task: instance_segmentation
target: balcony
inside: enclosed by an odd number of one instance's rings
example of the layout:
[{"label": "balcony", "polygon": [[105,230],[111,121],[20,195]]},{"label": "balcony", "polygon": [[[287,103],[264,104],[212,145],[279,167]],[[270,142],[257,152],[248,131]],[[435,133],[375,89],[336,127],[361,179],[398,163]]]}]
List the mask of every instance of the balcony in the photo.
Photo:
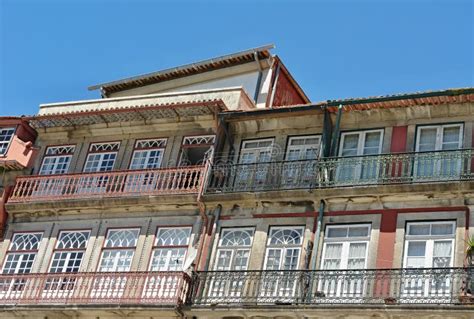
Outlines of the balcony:
[{"label": "balcony", "polygon": [[474,305],[474,297],[470,294],[474,272],[474,268],[427,268],[421,269],[348,270],[294,271],[218,271],[198,273],[193,280],[193,289],[190,298],[195,306],[276,306],[305,305],[309,306],[348,305],[404,305],[465,304]]},{"label": "balcony", "polygon": [[190,281],[189,275],[179,272],[118,272],[116,273],[75,273],[63,274],[57,273],[0,275],[0,306],[20,305],[25,306],[46,305],[102,305],[106,304],[123,305],[149,305],[174,307],[183,303],[187,293]]},{"label": "balcony", "polygon": [[426,183],[474,180],[474,150],[470,149],[463,150],[388,154],[325,158],[317,160],[287,161],[246,164],[217,164],[212,167],[206,192],[211,193],[251,192],[260,191],[329,188],[356,186]]},{"label": "balcony", "polygon": [[192,167],[171,168],[147,170],[134,170],[56,175],[26,176],[18,177],[8,203],[14,203],[81,198],[114,197],[121,196],[156,195],[197,194],[204,177],[205,166],[190,166]]}]

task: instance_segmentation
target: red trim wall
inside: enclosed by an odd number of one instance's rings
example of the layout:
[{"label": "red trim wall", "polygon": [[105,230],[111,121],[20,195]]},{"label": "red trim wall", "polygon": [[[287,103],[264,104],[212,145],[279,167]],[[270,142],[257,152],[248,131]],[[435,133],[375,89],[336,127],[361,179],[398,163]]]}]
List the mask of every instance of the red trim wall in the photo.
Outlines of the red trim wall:
[{"label": "red trim wall", "polygon": [[407,138],[407,134],[408,126],[396,126],[392,128],[391,148],[390,149],[390,153],[405,152],[406,150]]}]

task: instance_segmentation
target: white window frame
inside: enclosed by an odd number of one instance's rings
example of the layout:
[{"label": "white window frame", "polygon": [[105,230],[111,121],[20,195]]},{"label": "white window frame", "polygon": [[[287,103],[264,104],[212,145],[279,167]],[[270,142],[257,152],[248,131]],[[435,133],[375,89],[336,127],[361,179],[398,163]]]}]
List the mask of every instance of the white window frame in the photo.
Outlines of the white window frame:
[{"label": "white window frame", "polygon": [[[76,253],[82,253],[82,255],[79,264],[74,267],[78,269],[71,272],[75,273],[79,271],[82,264],[87,247],[90,237],[91,230],[61,230],[58,235],[58,239],[56,242],[55,248],[52,254],[49,270],[50,273],[54,272],[55,273],[65,273],[65,269],[69,266],[68,264],[71,259],[71,254]],[[59,246],[61,237],[64,233],[87,233],[87,238],[84,247],[78,248],[71,247],[61,248],[57,247]],[[62,253],[66,253],[66,258],[64,259],[64,263],[61,271],[53,271],[53,264],[56,260],[56,256],[60,257]]]},{"label": "white window frame", "polygon": [[[155,139],[137,140],[135,143],[134,150],[130,161],[129,168],[134,170],[153,169],[160,168],[163,160],[163,158],[167,143],[167,138],[158,138],[160,139]],[[150,164],[149,166],[150,154],[153,151],[159,151],[160,153],[158,163],[153,168]],[[145,163],[144,167],[134,167],[134,161],[138,154],[145,154]],[[140,147],[140,143],[152,142],[157,141],[158,146],[146,147]]]},{"label": "white window frame", "polygon": [[[451,241],[452,248],[451,250],[450,263],[449,267],[453,267],[454,261],[454,252],[456,249],[455,245],[456,233],[456,221],[421,221],[419,222],[413,221],[407,223],[406,230],[404,241],[404,249],[403,264],[404,268],[407,268],[408,252],[408,246],[410,242],[425,242],[425,253],[424,268],[433,268],[433,261],[434,243],[437,241]],[[453,228],[453,233],[449,235],[409,235],[409,228],[413,225],[430,225],[430,230],[435,224],[451,224]]]},{"label": "white window frame", "polygon": [[[324,243],[323,247],[321,260],[320,269],[325,269],[324,266],[326,260],[325,255],[326,257],[327,244],[342,244],[341,252],[340,265],[338,270],[344,270],[348,269],[349,253],[350,248],[350,244],[354,243],[355,244],[362,243],[366,244],[366,250],[364,258],[365,260],[363,269],[366,269],[368,260],[369,249],[371,234],[371,223],[362,223],[360,224],[331,225],[327,225],[324,238]],[[368,232],[368,236],[349,237],[349,229],[357,227],[367,227]],[[347,237],[328,237],[329,229],[340,229],[342,228],[347,228]]]},{"label": "white window frame", "polygon": [[353,131],[347,132],[342,132],[341,134],[341,138],[339,150],[339,157],[343,157],[342,153],[343,151],[344,140],[347,135],[355,135],[355,134],[359,135],[357,150],[357,154],[355,155],[349,155],[352,156],[365,156],[365,154],[363,154],[364,148],[364,144],[366,140],[366,135],[369,133],[380,132],[380,137],[378,154],[380,154],[382,150],[383,143],[384,137],[384,129],[370,129],[368,130]]},{"label": "white window frame", "polygon": [[[178,250],[184,249],[184,254],[182,257],[182,261],[181,265],[182,267],[186,260],[192,233],[192,226],[168,226],[166,227],[158,227],[156,231],[153,248],[152,249],[149,267],[149,271],[185,271],[180,266],[180,269],[170,269],[171,260],[172,262],[171,257],[173,253],[173,250],[180,249]],[[162,245],[158,245],[160,230],[168,230],[171,229],[179,229],[189,231],[188,237],[186,239],[186,244],[180,245],[168,245],[164,246]],[[157,265],[152,265],[155,258],[155,254],[159,251],[163,251],[166,252],[166,263],[164,269],[153,269],[158,268]]]},{"label": "white window frame", "polygon": [[[132,266],[135,255],[137,245],[140,234],[140,228],[112,228],[107,230],[107,233],[104,240],[104,245],[102,249],[101,256],[98,264],[97,271],[100,272],[118,272],[117,267],[118,267],[117,263],[118,259],[121,255],[117,255],[112,258],[114,262],[112,267],[115,269],[109,270],[105,270],[102,267],[102,263],[104,259],[104,253],[109,252],[127,252],[131,251],[132,253],[130,259],[130,263],[131,264],[127,265],[128,270],[119,270],[122,271],[130,271],[131,266]],[[119,230],[137,231],[137,235],[134,246],[119,246],[107,247],[106,244],[111,231],[121,231]]]},{"label": "white window frame", "polygon": [[[242,164],[254,164],[259,162],[252,162],[244,163],[243,160],[243,155],[247,153],[254,153],[255,155],[259,155],[261,151],[269,151],[270,153],[270,160],[271,162],[272,151],[275,145],[274,138],[264,138],[260,139],[243,140],[242,145],[239,156],[239,163]],[[246,145],[252,143],[260,143],[263,142],[270,142],[270,146],[260,147],[256,147],[246,148]],[[256,157],[258,161],[258,156],[256,156]]]},{"label": "white window frame", "polygon": [[[87,173],[102,172],[112,171],[114,169],[117,159],[118,152],[120,148],[120,142],[112,142],[108,143],[104,142],[102,143],[91,143],[89,149],[86,160],[84,164],[83,172]],[[102,171],[101,168],[102,164],[104,161],[104,155],[115,155],[112,166],[106,170]],[[99,165],[97,165],[96,169],[92,170],[88,170],[88,163],[91,162],[91,157],[99,154],[99,159],[98,161]],[[94,148],[105,146],[109,145],[109,148],[116,148],[116,150],[114,151],[105,150],[103,151],[94,150]]]},{"label": "white window frame", "polygon": [[[231,228],[222,228],[221,230],[217,248],[215,257],[214,270],[218,270],[227,271],[235,270],[235,258],[238,252],[241,251],[248,252],[249,256],[245,268],[241,270],[247,270],[250,259],[250,256],[253,244],[255,233],[255,228],[251,227],[233,227]],[[246,231],[251,233],[250,240],[250,244],[242,246],[243,245],[235,246],[227,246],[222,244],[222,240],[226,233],[234,232],[235,231]],[[219,269],[219,260],[220,252],[231,252],[230,265],[226,266],[225,269]]]},{"label": "white window frame", "polygon": [[[350,184],[354,181],[360,182],[366,180],[362,175],[362,169],[364,165],[368,165],[373,166],[375,162],[375,169],[377,173],[379,165],[376,157],[371,162],[370,158],[378,154],[381,154],[384,140],[384,129],[368,129],[370,130],[365,130],[342,132],[338,150],[339,158],[339,163],[336,170],[336,179],[339,184]],[[364,150],[364,145],[366,141],[366,137],[368,133],[376,133],[376,132],[380,133],[380,136],[378,148],[378,152],[375,154],[363,154]],[[355,155],[343,155],[344,147],[343,149],[345,138],[349,135],[358,135],[358,141],[356,153]],[[344,167],[350,163],[353,167],[348,169],[353,169],[352,175],[353,179],[347,180],[341,176]],[[375,179],[367,179],[368,183],[374,182],[378,180],[379,176],[375,176]],[[354,159],[350,158],[354,157]]]},{"label": "white window frame", "polygon": [[[285,270],[281,268],[284,264],[288,250],[293,249],[298,250],[298,256],[296,265],[296,269],[291,270],[298,270],[300,266],[301,258],[301,254],[304,241],[305,231],[305,226],[271,226],[269,229],[265,253],[264,269],[267,270],[268,258],[268,254],[270,250],[279,250],[282,252],[278,271],[279,270]],[[283,245],[279,245],[271,244],[271,238],[272,230],[284,230],[286,229],[297,230],[301,230],[301,244]]]},{"label": "white window frame", "polygon": [[[25,268],[26,271],[22,271],[21,273],[30,273],[33,268],[40,246],[41,242],[43,238],[43,232],[19,232],[13,234],[10,242],[8,251],[6,252],[2,268],[2,273],[5,273],[5,268],[8,261],[8,256],[14,256],[19,255],[22,257],[15,263],[17,263],[14,268],[14,272],[8,272],[14,274],[18,274],[19,272],[20,266],[24,260],[26,256],[34,255],[33,259],[29,268]],[[27,235],[25,234],[32,235],[40,235],[38,241],[37,248],[33,249],[26,249],[22,248],[18,249],[13,249],[14,242],[17,236]]]},{"label": "white window frame", "polygon": [[[39,172],[39,175],[49,175],[64,174],[68,173],[69,169],[75,149],[75,145],[62,145],[60,146],[48,146],[46,149]],[[54,149],[57,148],[65,148],[63,149],[69,148],[71,151],[65,154],[57,153],[59,154],[51,153],[53,154],[48,154],[50,150]],[[49,173],[45,173],[45,163],[47,159],[54,159],[55,162],[47,164],[53,166]],[[61,171],[57,170],[60,164],[63,165],[65,164],[67,166]],[[65,163],[58,163],[62,158],[66,158],[69,160]]]},{"label": "white window frame", "polygon": [[202,135],[184,136],[182,141],[179,158],[178,166],[182,167],[185,166],[189,166],[187,162],[186,153],[188,149],[203,147],[209,146],[209,148],[204,154],[203,162],[202,165],[204,165],[206,160],[213,157],[215,140],[216,140],[216,135],[213,134],[209,135]]},{"label": "white window frame", "polygon": [[[287,144],[287,148],[285,156],[285,161],[289,161],[308,160],[306,159],[302,158],[291,160],[289,158],[290,152],[294,150],[300,150],[302,153],[299,154],[305,154],[306,151],[311,148],[316,148],[317,152],[316,153],[316,159],[318,158],[321,145],[321,135],[317,134],[316,135],[312,135],[294,136],[289,137]],[[314,144],[292,145],[291,146],[292,141],[297,140],[302,140],[312,139],[316,138],[318,143]]]},{"label": "white window frame", "polygon": [[[411,275],[410,269],[414,269],[414,271],[421,274],[425,273],[416,268],[433,268],[433,263],[434,243],[441,241],[451,243],[451,250],[450,263],[447,267],[452,267],[454,263],[454,253],[456,249],[455,245],[456,229],[456,221],[415,221],[407,223],[404,241],[403,266],[406,270],[406,279],[402,279],[401,294],[403,303],[413,297],[428,296],[434,295],[438,298],[451,298],[453,282],[451,276],[446,276],[441,273],[435,278],[431,278],[431,275],[417,278]],[[425,244],[424,267],[408,268],[407,264],[408,260],[408,248],[410,243],[415,243],[422,242]],[[452,234],[444,235],[431,235],[432,226],[437,224],[450,224],[452,227]],[[410,227],[414,225],[430,225],[430,234],[426,235],[409,235]],[[420,256],[411,256],[420,258]]]},{"label": "white window frame", "polygon": [[[7,154],[12,141],[15,135],[16,131],[16,127],[1,127],[0,130],[0,134],[4,132],[12,131],[11,135],[8,140],[2,141],[0,141],[0,151],[3,149],[4,149],[4,151],[0,153],[0,157],[6,156],[6,154]],[[7,135],[6,135],[7,137],[9,136]]]},{"label": "white window frame", "polygon": [[454,124],[450,124],[428,125],[419,125],[417,128],[415,151],[419,152],[421,132],[424,129],[436,129],[436,135],[435,150],[432,151],[438,151],[442,150],[443,142],[443,137],[444,129],[446,128],[459,127],[459,138],[458,149],[461,149],[463,144],[464,125],[461,123],[456,123]]}]

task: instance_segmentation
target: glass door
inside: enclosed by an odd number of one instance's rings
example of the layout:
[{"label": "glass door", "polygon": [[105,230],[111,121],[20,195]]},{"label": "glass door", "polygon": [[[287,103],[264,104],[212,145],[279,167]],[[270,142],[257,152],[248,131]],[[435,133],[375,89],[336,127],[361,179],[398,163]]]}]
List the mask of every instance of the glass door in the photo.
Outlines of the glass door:
[{"label": "glass door", "polygon": [[[454,250],[455,222],[414,222],[407,224],[407,231],[405,239],[404,268],[406,269],[403,275],[402,288],[402,296],[405,298],[427,298],[431,296],[434,298],[442,298],[450,295],[452,279],[450,277],[449,270],[444,272],[442,268],[453,267]],[[439,271],[424,272],[422,268],[441,268]]]},{"label": "glass door", "polygon": [[271,227],[270,229],[265,258],[265,263],[264,267],[267,272],[265,273],[261,287],[261,295],[262,301],[266,301],[271,300],[281,302],[293,302],[297,296],[297,287],[301,282],[300,273],[296,271],[299,266],[304,227]]},{"label": "glass door", "polygon": [[317,173],[316,161],[319,155],[320,137],[315,135],[307,136],[289,137],[282,175],[282,183],[285,188],[291,188],[308,187],[316,183]]},{"label": "glass door", "polygon": [[266,186],[272,155],[273,139],[264,139],[260,140],[243,141],[239,162],[237,168],[235,186],[236,190],[247,190],[260,189]]},{"label": "glass door", "polygon": [[[451,124],[447,125],[425,126],[418,127],[417,133],[416,152],[414,170],[414,177],[418,180],[430,180],[434,178],[458,179],[460,175],[462,166],[462,158],[460,152],[454,152],[462,147],[462,140],[463,128],[461,124]],[[442,151],[453,151],[451,152],[440,152]]]},{"label": "glass door", "polygon": [[336,173],[338,183],[346,184],[359,183],[376,183],[379,177],[380,159],[376,156],[370,156],[381,153],[383,137],[383,130],[371,130],[367,131],[353,132],[342,133],[338,159]]},{"label": "glass door", "polygon": [[357,224],[353,225],[328,225],[326,229],[322,255],[321,268],[328,271],[319,280],[319,291],[324,293],[325,298],[340,298],[339,302],[354,302],[358,297],[362,297],[364,293],[364,289],[367,285],[364,276],[363,271],[367,266],[368,249],[370,237],[370,232],[371,228],[370,224]]},{"label": "glass door", "polygon": [[[208,295],[209,299],[220,298],[239,300],[244,293],[246,278],[245,272],[248,268],[250,253],[253,240],[254,229],[250,228],[236,228],[232,229],[223,229],[219,240],[215,263],[214,270],[219,272],[214,273],[215,278],[212,278]],[[230,275],[226,273],[231,271]]]}]

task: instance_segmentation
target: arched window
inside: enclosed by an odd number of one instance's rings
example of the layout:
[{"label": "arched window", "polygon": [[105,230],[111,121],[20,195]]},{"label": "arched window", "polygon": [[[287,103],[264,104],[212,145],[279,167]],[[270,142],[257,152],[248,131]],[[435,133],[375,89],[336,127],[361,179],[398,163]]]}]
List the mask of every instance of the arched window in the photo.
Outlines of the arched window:
[{"label": "arched window", "polygon": [[269,237],[267,241],[267,248],[265,262],[265,268],[268,270],[294,270],[298,268],[303,238],[304,227],[270,227]]},{"label": "arched window", "polygon": [[158,228],[152,255],[150,266],[150,271],[182,271],[190,239],[191,231],[191,227],[162,227]]},{"label": "arched window", "polygon": [[247,270],[251,247],[255,230],[251,228],[235,228],[233,229],[222,229],[216,256],[215,269],[218,270]]}]

